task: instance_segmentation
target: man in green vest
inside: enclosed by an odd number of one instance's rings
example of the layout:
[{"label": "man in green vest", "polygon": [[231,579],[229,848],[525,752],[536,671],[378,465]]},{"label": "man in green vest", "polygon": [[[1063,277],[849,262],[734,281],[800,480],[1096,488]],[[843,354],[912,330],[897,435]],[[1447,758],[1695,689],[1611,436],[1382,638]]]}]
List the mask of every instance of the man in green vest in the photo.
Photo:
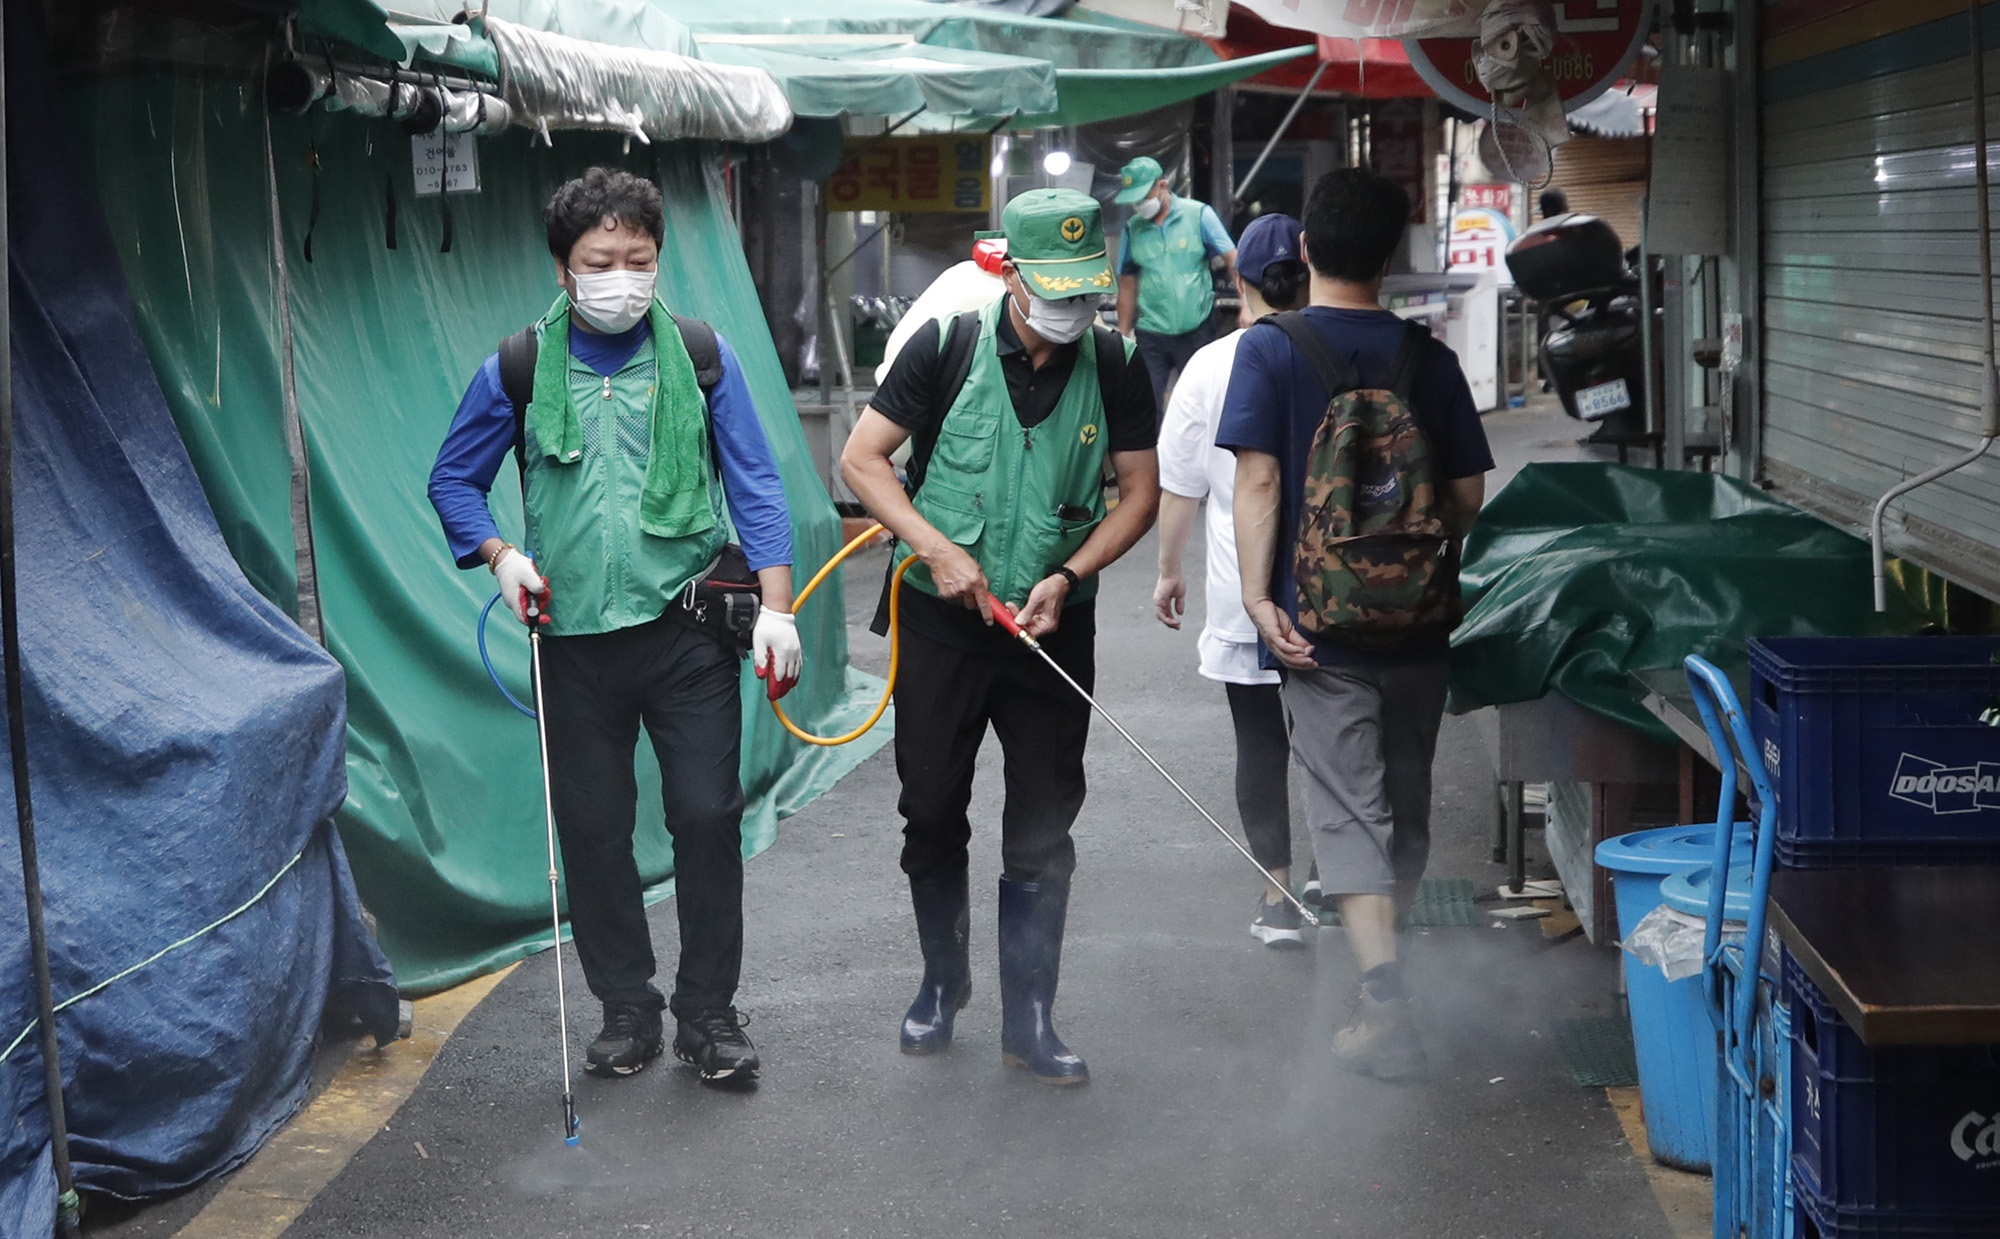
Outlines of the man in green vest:
[{"label": "man in green vest", "polygon": [[[989,723],[1002,744],[1006,784],[999,891],[999,947],[1003,1061],[1056,1086],[1085,1083],[1088,1067],[1057,1036],[1051,1024],[1074,853],[1070,832],[1086,795],[1083,760],[1091,709],[1043,663],[992,623],[989,591],[1081,686],[1093,682],[1096,573],[1123,555],[1152,525],[1158,505],[1155,404],[1144,366],[1128,343],[1096,322],[1100,299],[1114,288],[1097,202],[1072,190],[1037,190],[1011,200],[1002,216],[1009,248],[1003,299],[912,335],[847,441],[841,470],[853,492],[898,539],[895,555],[917,554],[901,595],[901,664],[896,686],[896,751],[905,839],[901,862],[910,884],[925,977],[900,1029],[904,1052],[927,1055],[949,1047],[955,1014],[971,997],[968,927],[969,805],[976,757]],[[909,489],[896,475],[890,455],[914,436]],[[1102,479],[1108,458],[1122,502],[1108,510]]]},{"label": "man in green vest", "polygon": [[1217,338],[1213,323],[1214,283],[1209,261],[1222,258],[1232,279],[1236,246],[1213,208],[1196,200],[1174,196],[1159,162],[1143,155],[1124,166],[1115,203],[1135,206],[1122,237],[1118,262],[1118,328],[1125,335],[1134,336],[1152,379],[1156,405],[1164,410],[1166,387],[1198,349]]},{"label": "man in green vest", "polygon": [[[755,1078],[761,1066],[733,1003],[743,950],[739,650],[747,644],[758,672],[786,688],[800,674],[801,648],[791,612],[791,529],[782,482],[741,368],[727,342],[700,322],[671,315],[655,296],[665,224],[659,188],[625,171],[595,168],[557,189],[542,214],[561,292],[543,318],[486,359],[466,391],[433,468],[429,491],[459,568],[487,567],[517,620],[540,623],[549,784],[578,959],[605,1020],[585,1059],[593,1073],[619,1077],[640,1071],[664,1049],[663,1006],[677,1017],[673,1053],[711,1083]],[[681,952],[670,1002],[652,985],[655,963],[633,844],[637,792],[633,756],[643,726],[658,760],[666,827],[673,840]],[[526,548],[503,541],[487,503],[490,486],[510,449],[522,464]],[[762,605],[740,589],[725,597],[704,582],[756,573]],[[748,633],[715,622],[734,615]]]}]

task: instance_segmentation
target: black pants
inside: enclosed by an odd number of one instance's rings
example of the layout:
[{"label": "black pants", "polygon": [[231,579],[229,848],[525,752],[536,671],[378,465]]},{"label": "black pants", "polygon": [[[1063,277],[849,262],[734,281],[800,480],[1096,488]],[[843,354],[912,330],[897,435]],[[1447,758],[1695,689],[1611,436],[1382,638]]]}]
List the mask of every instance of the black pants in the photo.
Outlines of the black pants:
[{"label": "black pants", "polygon": [[[971,829],[968,815],[976,756],[990,723],[1003,749],[1005,801],[1001,819],[1003,876],[1019,881],[1066,882],[1076,863],[1070,831],[1085,799],[1084,752],[1091,714],[1089,706],[1032,652],[994,629],[991,647],[967,650],[904,627],[896,691],[895,753],[902,789],[898,808],[905,820],[902,869],[918,881],[966,870]],[[1094,686],[1094,617],[1078,616],[1042,640],[1043,648],[1089,692]]]},{"label": "black pants", "polygon": [[1291,843],[1288,790],[1290,739],[1279,683],[1250,685],[1225,683],[1234,729],[1236,748],[1235,792],[1239,813],[1250,849],[1260,864],[1269,869],[1290,867]]},{"label": "black pants", "polygon": [[633,759],[641,725],[649,736],[660,767],[666,827],[673,841],[681,951],[671,1008],[680,1016],[733,1003],[743,948],[741,818],[745,803],[739,780],[740,712],[738,658],[712,639],[666,617],[606,634],[545,638],[541,646],[552,793],[575,943],[590,990],[601,1000],[659,1009],[663,999],[651,983],[656,967],[633,848],[637,791]]},{"label": "black pants", "polygon": [[1164,420],[1166,390],[1172,377],[1180,372],[1195,351],[1217,338],[1212,318],[1194,330],[1180,334],[1164,334],[1147,330],[1141,327],[1134,330],[1137,351],[1147,364],[1156,402],[1156,419]]}]

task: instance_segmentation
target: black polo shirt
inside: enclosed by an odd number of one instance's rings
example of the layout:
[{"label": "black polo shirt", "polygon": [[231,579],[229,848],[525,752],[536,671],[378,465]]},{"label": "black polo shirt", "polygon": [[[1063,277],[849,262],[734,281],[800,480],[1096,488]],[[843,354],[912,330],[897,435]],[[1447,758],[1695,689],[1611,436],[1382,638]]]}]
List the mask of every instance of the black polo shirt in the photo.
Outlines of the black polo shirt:
[{"label": "black polo shirt", "polygon": [[[933,319],[911,334],[869,406],[915,435],[925,430],[936,385],[950,381],[941,364],[941,322]],[[1023,428],[1033,428],[1052,414],[1071,377],[1082,341],[1058,346],[1039,369],[1034,367],[1008,313],[1001,314],[994,339],[1015,414]],[[1106,399],[1106,445],[1109,453],[1155,449],[1159,418],[1146,365],[1135,349],[1117,376],[1100,376]],[[902,620],[906,630],[957,648],[1005,648],[1012,643],[997,626],[987,627],[976,612],[913,589],[902,591]],[[1094,601],[1063,608],[1063,626],[1094,630]],[[886,611],[878,607],[876,632],[886,631]]]}]

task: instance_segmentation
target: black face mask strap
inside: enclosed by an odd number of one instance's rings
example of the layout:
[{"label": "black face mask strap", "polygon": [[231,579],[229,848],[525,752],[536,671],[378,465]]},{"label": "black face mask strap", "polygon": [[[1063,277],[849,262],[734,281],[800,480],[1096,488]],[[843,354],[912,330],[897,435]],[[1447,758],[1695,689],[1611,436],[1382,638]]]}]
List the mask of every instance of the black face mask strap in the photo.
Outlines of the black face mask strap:
[{"label": "black face mask strap", "polygon": [[385,175],[385,245],[388,250],[395,250],[399,249],[397,224],[398,204],[394,188],[394,176],[392,172]]},{"label": "black face mask strap", "polygon": [[[441,207],[441,240],[440,253],[450,253],[453,245],[454,226],[448,186],[450,172],[447,159],[446,166],[440,176],[439,194]],[[434,83],[442,100],[444,96],[441,74],[434,74]],[[440,120],[440,131],[444,132],[444,122]]]},{"label": "black face mask strap", "polygon": [[320,161],[315,142],[309,138],[307,150],[307,161],[310,173],[310,196],[308,220],[303,239],[302,249],[304,261],[309,264],[313,262],[313,238],[321,208]]},{"label": "black face mask strap", "polygon": [[[313,263],[313,239],[321,210],[320,158],[316,143],[318,130],[321,124],[322,111],[315,107],[309,113],[307,121],[308,139],[307,156],[310,184],[309,215],[302,243],[302,255],[305,262]],[[334,78],[336,71],[332,51],[322,38],[321,49],[327,68],[330,82]]]}]

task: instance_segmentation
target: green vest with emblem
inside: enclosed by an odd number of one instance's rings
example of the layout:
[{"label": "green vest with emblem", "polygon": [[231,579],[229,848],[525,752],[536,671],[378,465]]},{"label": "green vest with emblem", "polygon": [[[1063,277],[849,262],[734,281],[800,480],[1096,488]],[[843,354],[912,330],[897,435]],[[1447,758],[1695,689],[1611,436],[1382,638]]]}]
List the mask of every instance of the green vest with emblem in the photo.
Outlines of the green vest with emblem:
[{"label": "green vest with emblem", "polygon": [[1197,330],[1211,316],[1214,304],[1213,283],[1201,227],[1204,205],[1196,200],[1176,197],[1164,217],[1155,224],[1135,217],[1127,224],[1131,257],[1142,269],[1139,277],[1137,326],[1154,333],[1177,335]]},{"label": "green vest with emblem", "polygon": [[[1035,427],[1023,427],[1015,413],[995,341],[998,321],[1008,302],[1004,297],[980,311],[980,331],[965,384],[942,421],[923,481],[912,500],[917,510],[939,532],[973,556],[986,575],[992,592],[1005,603],[1024,604],[1032,588],[1079,548],[1104,517],[1103,468],[1106,452],[1106,412],[1097,372],[1097,353],[1089,334],[1078,343],[1072,372],[1053,412]],[[938,591],[926,566],[919,562],[906,575],[905,583],[935,597]],[[1071,590],[1065,605],[1076,605],[1095,597],[1098,581],[1092,575]]]},{"label": "green vest with emblem", "polygon": [[[641,493],[645,485],[652,434],[653,390],[660,374],[656,349],[685,349],[677,331],[654,332],[616,374],[603,377],[572,356],[569,365],[569,389],[582,429],[582,454],[573,464],[548,459],[535,433],[535,418],[526,417],[524,509],[528,544],[552,591],[548,635],[571,636],[609,632],[651,622],[717,558],[730,533],[712,468],[696,473],[716,519],[708,528],[682,537],[660,537],[641,529]],[[541,324],[538,340],[551,328],[571,330],[565,313]],[[710,458],[709,428],[702,418],[702,452]]]}]

